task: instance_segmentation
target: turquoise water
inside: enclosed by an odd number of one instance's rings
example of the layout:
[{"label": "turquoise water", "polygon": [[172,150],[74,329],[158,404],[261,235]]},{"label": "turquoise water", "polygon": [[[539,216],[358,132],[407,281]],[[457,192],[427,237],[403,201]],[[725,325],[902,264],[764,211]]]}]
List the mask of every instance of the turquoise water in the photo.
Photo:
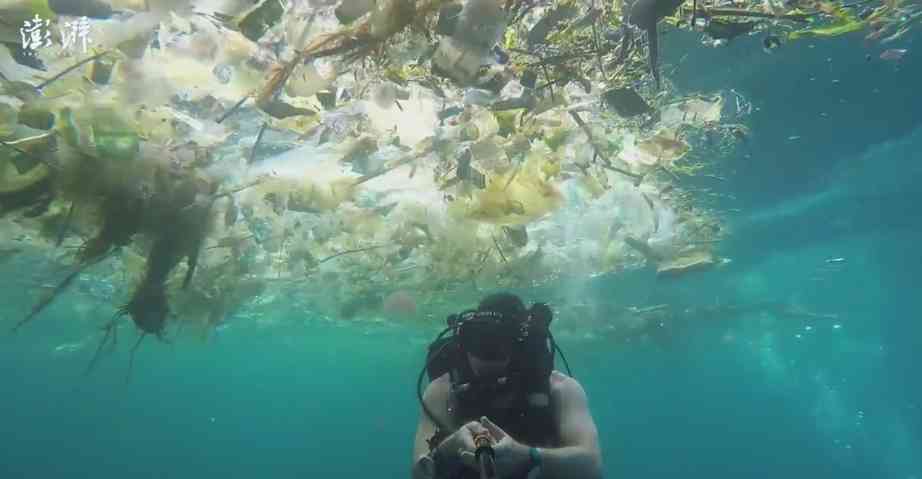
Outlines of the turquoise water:
[{"label": "turquoise water", "polygon": [[[764,55],[753,38],[720,49],[679,52],[680,37],[668,35],[666,62],[680,64],[676,84],[687,91],[733,87],[760,108],[751,118],[752,139],[723,164],[728,180],[706,185],[736,198],[722,200],[735,235],[719,252],[734,261],[722,269],[646,288],[647,304],[667,303],[677,308],[771,299],[788,301],[811,311],[838,315],[837,319],[809,319],[758,313],[681,325],[663,340],[625,344],[561,334],[559,339],[576,376],[586,388],[601,437],[606,477],[753,477],[922,478],[922,385],[915,370],[921,338],[917,271],[922,264],[922,221],[917,209],[922,202],[922,96],[919,92],[922,64],[912,47],[921,37],[906,40],[910,49],[901,66],[866,59],[859,39],[852,38]],[[94,329],[112,310],[85,299],[113,294],[83,280],[56,305],[17,336],[0,336],[0,431],[0,478],[58,478],[407,477],[416,418],[415,383],[429,331],[413,325],[326,321],[297,304],[260,323],[232,320],[207,343],[183,338],[172,344],[145,343],[138,352],[131,383],[125,381],[131,335],[121,336],[119,347],[89,378],[82,374],[100,336]],[[36,294],[30,285],[54,278],[51,264],[19,257],[0,265],[2,322],[9,325],[27,311]],[[579,294],[598,299],[642,288],[638,274],[594,279]],[[566,330],[568,311],[560,306],[557,327]],[[827,267],[831,258],[845,258],[838,268]],[[543,299],[537,292],[524,292],[529,300]],[[79,300],[82,313],[71,313]]]}]

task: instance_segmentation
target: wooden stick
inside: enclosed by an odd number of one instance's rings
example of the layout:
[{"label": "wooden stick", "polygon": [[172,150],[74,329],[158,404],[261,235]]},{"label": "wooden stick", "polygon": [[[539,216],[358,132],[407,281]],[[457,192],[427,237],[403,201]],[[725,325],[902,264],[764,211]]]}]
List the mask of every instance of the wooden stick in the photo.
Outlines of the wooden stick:
[{"label": "wooden stick", "polygon": [[676,173],[675,173],[671,170],[667,169],[666,167],[661,164],[658,167],[668,174],[673,177],[676,181],[680,181],[681,180]]},{"label": "wooden stick", "polygon": [[508,262],[497,240],[495,236],[491,234],[491,237],[498,252],[501,258],[504,263],[508,263]]},{"label": "wooden stick", "polygon": [[[592,31],[594,47],[596,51],[596,57],[598,65],[600,72],[604,78],[605,72],[602,60],[602,55],[600,49],[599,33],[598,32],[596,18],[592,18]],[[596,9],[595,0],[593,0],[593,8],[592,6],[593,13],[600,11]]]},{"label": "wooden stick", "polygon": [[48,85],[74,70],[87,63],[103,56],[109,53],[109,51],[104,51],[100,53],[87,58],[78,62],[70,67],[69,67],[45,81],[36,86],[36,90],[40,90],[48,86]]},{"label": "wooden stick", "polygon": [[204,200],[194,202],[182,208],[183,211],[193,207],[201,206],[206,203],[212,203],[217,200],[224,197],[233,195],[239,192],[257,185],[264,179],[261,177],[249,183],[225,192],[217,193],[208,197]]},{"label": "wooden stick", "polygon": [[269,122],[265,121],[259,131],[251,151],[248,164],[252,164],[254,162],[258,147],[263,137],[264,133],[268,126]]},{"label": "wooden stick", "polygon": [[242,98],[216,121],[216,123],[221,123],[240,108],[245,101],[251,96],[247,95]]},{"label": "wooden stick", "polygon": [[64,221],[59,230],[58,235],[55,246],[58,247],[61,245],[68,230],[73,216],[75,211],[76,206],[76,202],[71,202],[67,215]]},{"label": "wooden stick", "polygon": [[259,178],[249,183],[230,190],[229,191],[215,194],[212,198],[212,200],[216,200],[227,196],[231,196],[237,193],[250,188],[257,185],[262,182],[263,178]]},{"label": "wooden stick", "polygon": [[576,111],[570,110],[569,114],[587,135],[592,146],[597,156],[603,160],[603,166],[608,169],[617,172],[634,179],[635,186],[639,186],[643,179],[643,175],[638,174],[613,166],[608,159],[597,146],[594,138],[587,124],[582,119]]},{"label": "wooden stick", "polygon": [[348,250],[333,254],[318,261],[318,265],[333,259],[337,257],[342,256],[348,254],[362,252],[381,248],[386,245],[377,245],[375,246],[367,247]]},{"label": "wooden stick", "polygon": [[[219,240],[218,244],[204,248],[204,249],[209,250],[219,248],[233,248],[236,244],[222,244]],[[240,238],[231,238],[234,243],[241,243],[255,237],[255,234],[251,234],[251,235]]]},{"label": "wooden stick", "polygon": [[804,23],[808,23],[810,17],[821,14],[823,12],[816,12],[796,14],[774,14],[770,13],[749,11],[744,9],[722,8],[710,8],[706,9],[699,9],[696,13],[700,15],[709,17],[718,16],[753,17],[754,18],[768,18],[789,20]]},{"label": "wooden stick", "polygon": [[19,148],[16,146],[6,142],[0,139],[0,145],[4,146],[13,150],[23,155],[27,156],[36,160],[46,165],[50,169],[54,169],[56,166],[49,161],[39,156],[32,153]]},{"label": "wooden stick", "polygon": [[386,174],[396,169],[401,166],[411,163],[429,154],[432,150],[427,148],[425,151],[407,158],[401,159],[394,163],[389,167],[381,170],[377,172],[364,175],[355,180],[353,184],[355,186],[363,183],[375,178]]},{"label": "wooden stick", "polygon": [[75,265],[65,278],[43,297],[33,307],[29,314],[12,328],[11,332],[15,333],[23,326],[32,320],[56,299],[59,294],[66,290],[76,277],[88,268],[106,259],[115,252],[114,248],[104,254],[83,263]]}]

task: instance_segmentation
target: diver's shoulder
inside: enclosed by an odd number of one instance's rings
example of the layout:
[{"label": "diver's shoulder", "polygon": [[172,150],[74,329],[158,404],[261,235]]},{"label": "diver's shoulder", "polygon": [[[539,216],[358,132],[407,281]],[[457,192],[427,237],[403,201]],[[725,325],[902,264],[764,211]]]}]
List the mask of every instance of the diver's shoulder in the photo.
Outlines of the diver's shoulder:
[{"label": "diver's shoulder", "polygon": [[551,371],[550,380],[552,385],[556,384],[561,384],[568,381],[575,381],[575,379],[562,372],[555,369]]},{"label": "diver's shoulder", "polygon": [[559,390],[567,387],[567,383],[571,381],[575,381],[573,378],[557,370],[553,370],[550,375],[550,388],[553,390]]},{"label": "diver's shoulder", "polygon": [[558,395],[567,393],[571,391],[582,391],[582,386],[576,379],[561,372],[553,369],[550,376],[550,388],[552,392]]},{"label": "diver's shoulder", "polygon": [[450,388],[450,374],[445,373],[429,383],[425,389],[424,396],[427,402],[439,402],[447,399]]}]

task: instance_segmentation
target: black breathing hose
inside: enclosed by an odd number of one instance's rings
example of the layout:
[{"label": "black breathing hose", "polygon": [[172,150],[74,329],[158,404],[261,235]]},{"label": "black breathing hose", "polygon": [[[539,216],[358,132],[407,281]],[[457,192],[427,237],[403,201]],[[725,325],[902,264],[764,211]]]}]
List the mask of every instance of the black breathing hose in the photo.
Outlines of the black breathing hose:
[{"label": "black breathing hose", "polygon": [[569,364],[561,348],[557,345],[556,341],[548,329],[548,336],[551,342],[554,351],[559,354],[565,365],[567,372],[568,376],[573,377]]}]

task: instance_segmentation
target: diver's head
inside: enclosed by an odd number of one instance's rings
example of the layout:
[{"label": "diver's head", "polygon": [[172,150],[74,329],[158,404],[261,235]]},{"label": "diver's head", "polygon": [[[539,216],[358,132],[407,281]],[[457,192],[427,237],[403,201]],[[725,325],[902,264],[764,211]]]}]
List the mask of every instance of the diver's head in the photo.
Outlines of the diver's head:
[{"label": "diver's head", "polygon": [[471,321],[466,321],[460,330],[461,346],[474,373],[479,376],[502,376],[509,365],[518,336],[520,324],[529,313],[519,296],[509,293],[498,293],[486,297],[481,301]]}]

